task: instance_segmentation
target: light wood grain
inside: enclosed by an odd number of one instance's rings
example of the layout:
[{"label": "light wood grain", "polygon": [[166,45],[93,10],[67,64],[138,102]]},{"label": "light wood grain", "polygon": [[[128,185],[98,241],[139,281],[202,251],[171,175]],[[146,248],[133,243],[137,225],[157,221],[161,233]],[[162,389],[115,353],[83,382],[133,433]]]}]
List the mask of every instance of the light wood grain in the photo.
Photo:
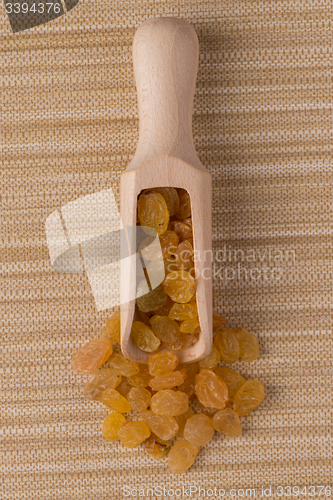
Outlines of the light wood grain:
[{"label": "light wood grain", "polygon": [[[193,100],[198,63],[199,46],[195,31],[186,21],[174,18],[155,18],[144,22],[136,32],[133,44],[133,59],[138,97],[140,130],[138,144],[134,158],[126,170],[121,176],[121,215],[124,226],[136,226],[136,217],[137,197],[142,190],[148,188],[169,186],[186,189],[190,193],[193,224],[193,234],[194,248],[198,257],[196,261],[197,304],[201,331],[198,342],[190,348],[177,352],[180,362],[190,362],[206,356],[211,349],[212,335],[211,222],[211,176],[201,163],[195,150],[192,135],[192,118]],[[135,261],[130,265],[124,259],[121,263],[121,348],[127,358],[141,362],[147,362],[149,355],[137,348],[130,335],[135,309],[135,301],[129,299],[135,295],[136,277]]]}]

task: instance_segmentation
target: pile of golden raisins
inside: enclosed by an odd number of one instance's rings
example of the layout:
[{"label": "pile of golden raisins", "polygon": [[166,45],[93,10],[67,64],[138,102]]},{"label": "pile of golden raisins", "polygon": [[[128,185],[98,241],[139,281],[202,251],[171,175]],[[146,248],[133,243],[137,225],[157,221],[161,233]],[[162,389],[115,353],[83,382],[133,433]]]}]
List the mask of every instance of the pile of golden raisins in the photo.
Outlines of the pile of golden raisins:
[{"label": "pile of golden raisins", "polygon": [[[133,323],[132,336],[137,345],[146,352],[151,353],[147,365],[130,361],[118,352],[113,352],[113,343],[120,343],[120,311],[114,312],[107,322],[101,336],[92,340],[76,351],[72,358],[71,366],[74,371],[93,375],[85,384],[84,393],[88,399],[102,402],[111,411],[104,421],[102,431],[104,438],[110,441],[120,440],[126,448],[135,448],[142,445],[148,454],[158,461],[168,453],[168,467],[174,473],[182,473],[192,466],[200,447],[211,441],[215,431],[227,436],[237,437],[242,434],[240,419],[255,409],[265,398],[264,386],[257,380],[247,380],[228,366],[218,366],[221,361],[229,365],[241,358],[248,363],[260,357],[257,337],[243,328],[224,329],[226,321],[218,312],[213,311],[213,346],[209,355],[198,362],[180,365],[175,351],[191,346],[197,341],[200,329],[196,305],[193,254],[193,245],[190,200],[187,191],[170,188],[159,188],[143,192],[138,198],[138,219],[140,224],[154,228],[159,235],[163,255],[166,276],[161,286],[137,298],[137,313],[141,320]],[[172,440],[177,436],[183,436],[173,444]]]},{"label": "pile of golden raisins", "polygon": [[[192,465],[200,448],[211,440],[215,431],[227,436],[237,437],[242,434],[240,419],[255,409],[265,398],[264,387],[259,380],[247,380],[228,366],[218,366],[221,359],[227,364],[233,363],[240,358],[248,362],[259,358],[259,349],[257,337],[243,328],[226,329],[218,325],[215,332],[212,350],[208,356],[198,362],[179,365],[177,354],[169,350],[150,355],[147,365],[129,361],[121,353],[112,351],[113,343],[120,343],[120,311],[112,314],[100,336],[78,349],[72,358],[71,366],[75,372],[93,374],[85,384],[84,393],[88,399],[102,402],[111,411],[104,421],[102,431],[104,438],[110,441],[120,440],[125,447],[134,448],[142,445],[148,454],[158,460],[168,453],[168,466],[173,473],[183,473]],[[184,436],[172,445],[171,440],[177,436]],[[99,368],[106,363],[106,367]]]}]

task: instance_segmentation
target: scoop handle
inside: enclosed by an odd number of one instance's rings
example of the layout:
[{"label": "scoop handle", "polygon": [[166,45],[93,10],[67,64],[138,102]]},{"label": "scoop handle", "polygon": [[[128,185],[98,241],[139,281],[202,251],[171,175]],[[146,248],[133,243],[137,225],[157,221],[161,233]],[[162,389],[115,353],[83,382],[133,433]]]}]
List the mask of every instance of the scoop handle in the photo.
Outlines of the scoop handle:
[{"label": "scoop handle", "polygon": [[133,60],[137,91],[139,111],[139,140],[132,169],[136,167],[143,161],[148,161],[159,155],[168,154],[178,157],[198,168],[204,169],[195,150],[192,134],[192,113],[199,54],[199,44],[195,30],[188,22],[182,19],[170,17],[166,18],[155,18],[147,20],[137,29],[133,43]]}]

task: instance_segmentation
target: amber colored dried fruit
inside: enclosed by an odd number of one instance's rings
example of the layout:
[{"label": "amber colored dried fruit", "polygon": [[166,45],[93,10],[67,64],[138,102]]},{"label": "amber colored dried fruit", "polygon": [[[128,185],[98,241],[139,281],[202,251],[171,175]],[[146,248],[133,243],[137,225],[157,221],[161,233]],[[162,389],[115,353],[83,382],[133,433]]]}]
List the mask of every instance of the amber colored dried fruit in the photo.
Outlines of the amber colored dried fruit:
[{"label": "amber colored dried fruit", "polygon": [[237,392],[245,383],[246,379],[239,374],[233,370],[227,367],[218,367],[213,371],[224,381],[228,388],[228,394],[229,398],[233,398]]},{"label": "amber colored dried fruit", "polygon": [[230,408],[226,408],[217,412],[214,416],[212,420],[213,425],[215,430],[223,434],[228,436],[235,437],[242,435],[242,430],[238,414]]},{"label": "amber colored dried fruit", "polygon": [[191,219],[187,219],[183,221],[171,221],[170,224],[170,229],[176,232],[179,238],[179,241],[189,240],[189,241],[193,240],[192,227],[192,223]]},{"label": "amber colored dried fruit", "polygon": [[121,413],[115,412],[111,412],[105,419],[103,423],[102,432],[104,438],[110,441],[115,441],[119,439],[119,432],[121,428],[122,428],[126,421],[125,417]]},{"label": "amber colored dried fruit", "polygon": [[235,396],[233,404],[233,408],[236,413],[240,416],[244,416],[248,414],[258,407],[265,397],[264,386],[260,381],[256,380],[248,380],[238,391]]},{"label": "amber colored dried fruit", "polygon": [[239,344],[236,336],[231,329],[222,329],[217,331],[214,338],[214,344],[218,350],[220,354],[221,360],[228,364],[235,363],[239,358],[240,351],[239,350]]},{"label": "amber colored dried fruit", "polygon": [[155,460],[159,460],[169,452],[170,446],[168,441],[159,438],[153,433],[152,433],[149,438],[148,438],[144,441],[143,445],[148,454],[154,458]]},{"label": "amber colored dried fruit", "polygon": [[167,316],[161,316],[155,315],[150,318],[151,327],[156,337],[162,341],[167,342],[175,342],[180,335],[179,326],[176,321],[171,319]]},{"label": "amber colored dried fruit", "polygon": [[101,401],[102,392],[107,388],[110,387],[116,388],[122,381],[122,376],[118,371],[111,368],[105,368],[97,371],[86,383],[84,389],[84,394],[88,399]]},{"label": "amber colored dried fruit", "polygon": [[[139,310],[143,312],[149,312],[157,309],[163,306],[167,303],[168,297],[164,291],[162,285],[160,285],[149,292],[137,297],[136,302]],[[145,279],[138,284],[138,290],[137,294],[141,293],[140,290],[146,290],[147,284]]]},{"label": "amber colored dried fruit", "polygon": [[121,413],[130,413],[131,409],[130,405],[126,398],[119,393],[115,388],[109,387],[102,393],[102,401],[106,406],[115,411]]},{"label": "amber colored dried fruit", "polygon": [[224,408],[228,399],[228,390],[226,385],[213,371],[204,369],[199,372],[196,376],[195,381],[195,392],[197,397],[201,403],[205,406],[220,409]]},{"label": "amber colored dried fruit", "polygon": [[179,244],[174,254],[176,259],[176,265],[178,269],[184,269],[188,271],[194,268],[194,264],[193,259],[194,252],[193,248],[191,244],[188,240],[185,240]]},{"label": "amber colored dried fruit", "polygon": [[165,440],[169,440],[176,436],[178,429],[178,425],[174,417],[170,417],[162,415],[158,415],[150,410],[145,410],[140,413],[140,417],[146,424],[149,427],[150,431],[157,435],[161,439]]},{"label": "amber colored dried fruit", "polygon": [[170,230],[166,230],[163,234],[159,236],[160,243],[162,251],[163,258],[166,259],[170,257],[172,255],[174,255],[178,248],[179,242],[179,238],[176,232]]},{"label": "amber colored dried fruit", "polygon": [[173,372],[162,375],[157,376],[152,379],[149,384],[151,388],[155,391],[159,391],[165,389],[170,389],[177,386],[181,385],[187,377],[187,372],[185,368],[181,370],[173,371]]},{"label": "amber colored dried fruit", "polygon": [[244,328],[238,328],[233,330],[233,331],[237,338],[239,344],[240,352],[240,357],[246,362],[251,362],[258,358],[259,358],[259,345],[257,337],[253,334],[249,332]]},{"label": "amber colored dried fruit", "polygon": [[203,359],[199,361],[199,365],[200,369],[206,369],[213,370],[217,365],[220,360],[220,356],[219,352],[213,344],[210,354]]},{"label": "amber colored dried fruit", "polygon": [[194,301],[193,303],[186,303],[182,304],[174,303],[171,308],[169,313],[169,317],[172,319],[179,321],[185,321],[191,319],[197,319],[198,317],[197,305]]},{"label": "amber colored dried fruit", "polygon": [[168,227],[169,219],[169,214],[166,202],[162,195],[156,193],[147,193],[139,195],[138,204],[138,216],[141,226],[146,226],[151,227],[156,230],[157,234],[163,234]]},{"label": "amber colored dried fruit", "polygon": [[227,322],[227,320],[220,315],[217,311],[213,310],[213,331],[217,330],[219,328],[223,327]]},{"label": "amber colored dried fruit", "polygon": [[175,256],[171,256],[166,259],[164,259],[164,263],[165,275],[177,270],[176,261],[177,260],[173,257]]},{"label": "amber colored dried fruit", "polygon": [[128,382],[126,378],[124,378],[121,383],[117,386],[117,390],[122,396],[127,397],[127,395],[129,391],[132,387],[132,385]]},{"label": "amber colored dried fruit", "polygon": [[178,364],[178,357],[172,352],[165,351],[160,353],[154,354],[149,358],[148,363],[149,372],[152,376],[156,376],[163,375],[169,373],[173,371],[177,368]]},{"label": "amber colored dried fruit", "polygon": [[188,410],[188,396],[180,391],[175,391],[168,389],[157,392],[151,399],[151,408],[154,413],[162,415],[171,416],[181,415],[183,413]]},{"label": "amber colored dried fruit", "polygon": [[185,190],[181,188],[178,192],[179,198],[179,208],[175,215],[179,219],[183,220],[189,218],[191,215],[191,202],[189,193]]},{"label": "amber colored dried fruit", "polygon": [[179,207],[179,197],[177,192],[175,188],[169,187],[164,187],[160,188],[155,188],[151,189],[152,192],[156,192],[163,196],[164,200],[165,199],[170,216],[173,216],[178,211]]},{"label": "amber colored dried fruit", "polygon": [[188,441],[185,438],[181,438],[174,444],[170,451],[168,455],[168,466],[171,471],[176,474],[182,474],[192,466],[194,462],[196,456],[199,450],[200,449]]},{"label": "amber colored dried fruit", "polygon": [[191,376],[193,377],[187,377],[185,381],[179,386],[177,386],[177,390],[179,390],[182,392],[183,392],[188,395],[188,396],[191,400],[195,395],[195,376]]},{"label": "amber colored dried fruit", "polygon": [[183,270],[179,270],[168,274],[164,279],[162,284],[164,292],[169,295],[172,300],[179,303],[184,303],[189,302],[196,290],[196,283],[194,279],[188,271]]},{"label": "amber colored dried fruit", "polygon": [[136,448],[147,439],[150,435],[150,430],[144,422],[140,421],[127,421],[123,426],[118,432],[119,438],[123,445],[128,448]]},{"label": "amber colored dried fruit", "polygon": [[139,373],[136,374],[132,376],[127,379],[129,383],[133,386],[138,387],[144,387],[144,388],[148,386],[150,381],[152,377],[149,373],[147,365],[140,364],[139,367]]},{"label": "amber colored dried fruit", "polygon": [[79,373],[84,373],[91,374],[95,372],[102,365],[105,363],[112,353],[112,341],[103,336],[94,339],[78,349],[73,356],[71,362],[71,366],[73,370]]},{"label": "amber colored dried fruit", "polygon": [[116,343],[120,343],[120,311],[115,311],[107,321],[105,326],[102,332],[103,336],[104,336],[110,339],[111,341]]},{"label": "amber colored dried fruit", "polygon": [[134,321],[132,325],[131,335],[135,342],[138,347],[145,352],[152,352],[156,351],[159,347],[161,342],[154,334],[151,328],[147,326],[143,323],[139,321]]},{"label": "amber colored dried fruit", "polygon": [[[154,315],[161,316],[168,316],[172,307],[174,303],[170,298],[169,296],[165,305],[156,310],[152,311]],[[150,326],[150,323],[149,324]]]},{"label": "amber colored dried fruit", "polygon": [[203,446],[210,442],[214,434],[214,428],[211,419],[207,416],[203,414],[196,414],[189,418],[186,423],[184,431],[184,436],[187,440],[193,444],[198,447]]},{"label": "amber colored dried fruit", "polygon": [[194,333],[200,326],[198,319],[189,319],[182,321],[180,324],[179,329],[181,333]]},{"label": "amber colored dried fruit", "polygon": [[173,342],[171,343],[165,342],[162,344],[164,349],[169,349],[177,351],[180,350],[190,347],[196,343],[199,337],[199,336],[198,332],[195,332],[191,334],[181,334],[181,336]]},{"label": "amber colored dried fruit", "polygon": [[146,389],[142,387],[132,387],[128,393],[127,395],[127,399],[132,409],[136,411],[142,411],[146,409],[147,409],[150,404],[151,396],[150,392]]},{"label": "amber colored dried fruit", "polygon": [[185,425],[188,419],[194,415],[194,413],[190,406],[187,410],[187,411],[180,415],[175,416],[175,418],[178,424],[178,435],[183,435],[184,431]]},{"label": "amber colored dried fruit", "polygon": [[135,362],[131,361],[126,358],[120,353],[114,353],[110,359],[109,358],[109,363],[110,363],[112,367],[119,371],[123,376],[129,377],[139,373],[139,364]]}]

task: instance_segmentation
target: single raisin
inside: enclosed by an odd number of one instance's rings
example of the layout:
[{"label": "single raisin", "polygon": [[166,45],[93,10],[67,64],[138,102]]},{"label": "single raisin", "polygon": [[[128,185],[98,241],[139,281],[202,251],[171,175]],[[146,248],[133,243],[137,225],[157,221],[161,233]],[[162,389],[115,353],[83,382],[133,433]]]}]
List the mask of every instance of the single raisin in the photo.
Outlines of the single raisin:
[{"label": "single raisin", "polygon": [[184,431],[184,436],[187,440],[193,444],[198,447],[208,444],[211,440],[214,434],[214,428],[211,419],[207,416],[203,414],[196,414],[189,418],[186,423]]},{"label": "single raisin", "polygon": [[227,320],[220,315],[217,311],[213,310],[213,331],[217,330],[218,328],[222,328],[227,322]]},{"label": "single raisin", "polygon": [[239,344],[236,336],[233,331],[234,330],[228,329],[217,330],[214,339],[214,344],[218,350],[220,354],[221,360],[228,364],[235,363],[239,358],[240,351],[239,348]]},{"label": "single raisin", "polygon": [[79,373],[84,373],[91,374],[97,371],[98,368],[106,362],[112,353],[112,341],[103,336],[94,339],[78,349],[73,356],[71,361],[71,365],[73,370]]},{"label": "single raisin", "polygon": [[130,377],[138,373],[139,373],[139,364],[135,362],[129,360],[122,355],[124,354],[118,353],[114,353],[110,359],[109,358],[109,362],[113,368],[119,371],[123,376]]},{"label": "single raisin", "polygon": [[249,332],[244,328],[238,328],[233,330],[237,338],[239,344],[240,350],[240,357],[246,362],[251,362],[258,358],[259,358],[259,345],[257,337],[253,334]]},{"label": "single raisin", "polygon": [[127,395],[127,399],[132,409],[136,411],[141,411],[147,409],[150,404],[151,396],[150,392],[146,389],[142,387],[132,387],[128,393]]},{"label": "single raisin", "polygon": [[189,218],[191,215],[191,202],[189,193],[184,189],[180,189],[178,192],[179,198],[179,208],[175,215],[179,219],[183,220]]},{"label": "single raisin", "polygon": [[242,434],[242,430],[238,414],[230,408],[226,408],[217,412],[213,417],[212,422],[215,430],[225,435],[233,437],[237,437]]},{"label": "single raisin", "polygon": [[105,439],[109,441],[115,441],[119,439],[119,432],[121,428],[122,428],[126,421],[125,417],[120,413],[116,412],[112,412],[104,420],[102,429],[102,433]]},{"label": "single raisin", "polygon": [[150,410],[145,410],[140,413],[140,417],[146,424],[150,430],[152,432],[158,436],[158,438],[165,440],[169,440],[176,436],[178,430],[178,426],[177,422],[174,417],[165,416],[156,414]]},{"label": "single raisin", "polygon": [[187,372],[185,368],[181,370],[175,371],[162,375],[156,376],[151,380],[149,384],[151,388],[155,391],[159,391],[165,389],[170,389],[177,386],[181,385],[187,377]]},{"label": "single raisin", "polygon": [[171,416],[181,415],[181,414],[186,412],[188,408],[188,397],[186,394],[179,391],[175,391],[168,389],[157,392],[151,399],[151,408],[154,413],[162,415]]},{"label": "single raisin", "polygon": [[169,373],[173,371],[177,368],[178,364],[178,357],[172,352],[165,351],[160,353],[154,354],[149,358],[148,363],[149,371],[150,375],[155,376],[163,375]]},{"label": "single raisin", "polygon": [[265,397],[264,386],[260,381],[256,380],[248,380],[238,391],[235,396],[233,404],[233,408],[239,416],[244,416],[248,414],[258,407]]},{"label": "single raisin", "polygon": [[176,259],[176,263],[177,269],[184,269],[188,271],[189,271],[194,268],[194,264],[193,259],[194,252],[193,248],[191,244],[188,240],[184,240],[186,241],[180,242],[174,254]]},{"label": "single raisin", "polygon": [[143,445],[148,454],[154,458],[155,460],[159,460],[169,452],[170,446],[168,441],[161,439],[153,433],[152,433],[149,438],[148,438],[144,441]]},{"label": "single raisin", "polygon": [[203,359],[199,361],[199,365],[200,369],[205,369],[212,370],[216,367],[220,360],[220,356],[219,352],[213,344],[210,354]]},{"label": "single raisin", "polygon": [[233,398],[237,392],[247,380],[239,374],[233,370],[227,367],[218,367],[213,371],[224,381],[228,388],[228,394],[229,398]]},{"label": "single raisin", "polygon": [[145,226],[152,227],[159,234],[163,234],[168,227],[169,219],[169,214],[166,202],[162,195],[156,193],[147,193],[139,195],[138,204],[138,216],[141,226]]},{"label": "single raisin", "polygon": [[115,411],[121,413],[130,413],[131,409],[130,405],[126,398],[119,393],[118,391],[111,387],[102,392],[102,401],[106,406]]},{"label": "single raisin", "polygon": [[178,435],[183,435],[184,431],[185,425],[188,419],[194,415],[194,413],[190,406],[187,410],[187,411],[183,413],[180,415],[175,416],[175,418],[178,424]]},{"label": "single raisin", "polygon": [[199,372],[196,376],[195,381],[195,392],[200,402],[205,406],[220,409],[224,408],[228,399],[228,390],[226,385],[213,371],[204,369]]},{"label": "single raisin", "polygon": [[134,321],[132,325],[131,335],[136,344],[142,351],[147,352],[152,352],[156,351],[159,347],[161,342],[154,334],[153,330],[140,321]]},{"label": "single raisin", "polygon": [[163,234],[159,236],[159,238],[161,246],[163,258],[166,259],[175,254],[179,247],[179,238],[176,232],[170,230],[166,230]]},{"label": "single raisin", "polygon": [[168,466],[171,471],[176,474],[182,474],[192,466],[199,450],[200,449],[188,441],[184,438],[181,438],[174,444],[170,451],[168,455]]},{"label": "single raisin", "polygon": [[153,332],[159,340],[170,343],[171,342],[175,342],[180,335],[179,325],[176,321],[171,319],[167,316],[161,316],[155,315],[150,318],[150,321]]},{"label": "single raisin", "polygon": [[107,321],[105,326],[102,332],[103,335],[108,338],[113,342],[118,343],[120,343],[120,311],[115,311]]},{"label": "single raisin", "polygon": [[158,309],[166,304],[168,299],[168,295],[164,291],[162,285],[157,286],[156,288],[149,292],[142,295],[140,295],[142,290],[143,292],[146,290],[147,284],[146,280],[144,280],[139,283],[138,287],[137,296],[136,302],[139,310],[143,312],[147,312],[152,311]]},{"label": "single raisin", "polygon": [[197,305],[196,302],[192,302],[194,303],[189,303],[179,304],[177,303],[173,304],[170,310],[169,315],[170,318],[179,321],[185,321],[191,319],[197,319],[198,317]]},{"label": "single raisin", "polygon": [[196,290],[196,283],[194,279],[188,271],[183,270],[179,270],[168,274],[164,279],[162,284],[164,292],[174,301],[180,303],[187,303],[191,299],[194,294]]}]

